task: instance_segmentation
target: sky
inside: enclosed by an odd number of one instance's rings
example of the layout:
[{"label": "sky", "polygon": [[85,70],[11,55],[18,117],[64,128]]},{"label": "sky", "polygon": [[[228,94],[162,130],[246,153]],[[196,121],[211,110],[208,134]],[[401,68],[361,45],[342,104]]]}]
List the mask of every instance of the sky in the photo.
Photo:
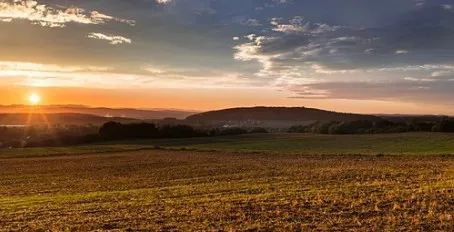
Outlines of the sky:
[{"label": "sky", "polygon": [[42,97],[42,104],[79,104],[93,106],[206,110],[242,106],[306,106],[346,112],[420,114],[454,114],[454,0],[206,0],[0,0],[0,104],[25,104],[28,94],[37,93]]}]

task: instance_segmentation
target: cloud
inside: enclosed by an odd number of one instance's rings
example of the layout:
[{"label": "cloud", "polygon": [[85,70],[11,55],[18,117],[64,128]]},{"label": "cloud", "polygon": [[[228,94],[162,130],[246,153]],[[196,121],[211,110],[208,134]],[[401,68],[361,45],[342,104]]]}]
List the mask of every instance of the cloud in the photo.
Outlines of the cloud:
[{"label": "cloud", "polygon": [[103,22],[108,21],[114,21],[127,24],[131,26],[135,26],[136,23],[135,20],[131,20],[119,18],[114,17],[100,13],[96,11],[92,11],[90,17],[94,19],[95,21],[99,21]]},{"label": "cloud", "polygon": [[[452,81],[448,80],[439,81],[435,81],[428,79],[407,78],[403,81],[397,81],[392,84],[384,82],[337,82],[319,83],[300,86],[293,86],[294,92],[298,94],[297,98],[342,99],[365,100],[405,101],[414,102],[414,101],[425,102],[437,102],[437,104],[441,104],[450,105],[454,104],[450,99],[454,98],[454,94],[452,91]],[[323,93],[321,94],[313,94],[315,93]]]},{"label": "cloud", "polygon": [[43,71],[64,72],[73,72],[96,71],[108,71],[112,69],[110,67],[100,66],[64,66],[52,64],[45,64],[25,62],[0,61],[0,70],[4,76],[6,72],[17,73],[23,72],[23,73],[35,71],[39,72]]},{"label": "cloud", "polygon": [[5,81],[9,80],[12,85],[30,86],[39,87],[90,87],[97,86],[108,89],[111,88],[117,88],[120,86],[135,88],[143,87],[145,82],[146,83],[150,81],[154,78],[151,76],[129,73],[117,72],[112,67],[84,66],[70,66],[50,64],[19,62],[0,61],[0,77]]},{"label": "cloud", "polygon": [[62,65],[22,62],[0,61],[0,77],[2,81],[12,85],[43,87],[91,87],[95,86],[106,89],[131,88],[137,89],[142,88],[232,88],[255,88],[264,86],[259,82],[254,82],[238,73],[234,72],[225,72],[217,70],[181,69],[148,66],[131,72],[118,70],[112,67],[94,66],[68,66]]},{"label": "cloud", "polygon": [[273,2],[280,3],[288,3],[292,1],[293,0],[273,0]]},{"label": "cloud", "polygon": [[326,24],[318,23],[313,23],[306,21],[303,17],[299,16],[297,16],[292,19],[291,19],[286,23],[280,23],[281,19],[279,18],[273,18],[271,21],[271,25],[275,26],[271,30],[288,34],[296,33],[294,34],[301,33],[305,33],[303,32],[315,34],[333,31],[337,30],[339,27],[335,26],[331,26]]},{"label": "cloud", "polygon": [[168,4],[172,2],[174,0],[157,0],[155,1],[159,4]]},{"label": "cloud", "polygon": [[298,78],[294,78],[279,85],[296,94],[296,98],[340,99],[363,100],[373,100],[390,101],[435,103],[439,105],[452,105],[454,82],[454,65],[422,65],[382,68],[359,69],[351,70],[328,69],[322,66],[314,64],[311,68],[315,73],[306,75],[316,75],[316,79],[310,79],[309,81]]},{"label": "cloud", "polygon": [[247,19],[238,20],[240,21],[238,22],[242,25],[252,27],[257,27],[262,26],[262,25],[259,20],[251,18]]},{"label": "cloud", "polygon": [[427,101],[436,101],[441,104],[451,104],[454,97],[454,81],[453,60],[454,46],[451,42],[454,38],[454,28],[450,22],[454,21],[454,12],[446,10],[446,6],[431,6],[421,7],[397,20],[392,24],[372,28],[331,25],[310,22],[299,16],[285,20],[281,18],[273,18],[270,22],[270,28],[259,35],[254,34],[244,36],[250,41],[234,46],[234,60],[246,62],[258,62],[261,68],[255,73],[255,77],[273,79],[266,81],[272,85],[277,86],[297,94],[297,98],[318,98],[327,99],[332,98],[362,100],[372,99],[376,100]]},{"label": "cloud", "polygon": [[[61,86],[80,87],[84,86],[86,87],[94,83],[103,82],[103,79],[98,78],[109,76],[116,77],[112,72],[114,68],[102,66],[68,66],[53,64],[32,63],[26,62],[22,62],[0,61],[0,77],[4,80],[12,80],[11,84],[16,85],[36,86],[43,87]],[[115,80],[114,78],[111,83],[109,82],[105,82],[103,86],[108,87],[108,86],[117,84],[128,77],[122,77]]]},{"label": "cloud", "polygon": [[308,22],[302,17],[295,17],[284,23],[282,19],[276,18],[271,19],[271,32],[256,36],[246,43],[233,47],[236,51],[235,58],[239,60],[256,60],[262,63],[265,59],[268,66],[270,62],[276,67],[288,67],[306,65],[314,62],[333,69],[358,69],[385,66],[401,66],[419,64],[449,62],[452,58],[447,55],[441,55],[440,52],[448,54],[454,52],[454,46],[451,41],[454,37],[454,28],[450,22],[454,21],[454,12],[445,11],[439,6],[419,9],[391,24],[385,26],[372,28],[357,28]]},{"label": "cloud", "polygon": [[0,3],[0,20],[3,22],[11,22],[15,20],[26,20],[30,21],[34,24],[40,25],[44,27],[65,27],[68,23],[91,24],[103,24],[110,21],[125,23],[131,26],[135,24],[135,20],[128,20],[114,17],[95,11],[88,12],[84,9],[76,7],[62,8],[63,7],[55,8],[43,4],[39,4],[38,1],[30,0],[7,0]]},{"label": "cloud", "polygon": [[110,44],[114,45],[125,44],[123,43],[131,44],[132,40],[128,38],[122,36],[114,35],[108,35],[101,33],[93,33],[95,32],[91,33],[87,36],[89,38],[101,40],[109,41]]},{"label": "cloud", "polygon": [[401,54],[406,54],[409,52],[406,50],[396,50],[395,53],[396,54],[400,55]]},{"label": "cloud", "polygon": [[450,4],[443,4],[442,6],[445,10],[449,10],[453,9],[453,6]]}]

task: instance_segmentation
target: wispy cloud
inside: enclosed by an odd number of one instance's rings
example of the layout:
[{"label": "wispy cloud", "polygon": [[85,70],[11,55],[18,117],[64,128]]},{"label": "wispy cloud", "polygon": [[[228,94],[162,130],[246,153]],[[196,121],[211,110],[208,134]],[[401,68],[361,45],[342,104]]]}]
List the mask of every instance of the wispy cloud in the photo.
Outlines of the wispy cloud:
[{"label": "wispy cloud", "polygon": [[242,76],[241,74],[232,72],[228,73],[215,70],[210,71],[193,69],[182,69],[160,68],[148,66],[134,72],[119,70],[109,67],[87,66],[66,66],[62,65],[21,62],[0,61],[0,78],[2,78],[3,82],[7,81],[12,85],[42,87],[91,87],[95,86],[106,89],[119,88],[120,85],[123,89],[134,88],[236,88],[240,87],[245,88],[255,88],[261,86],[259,82],[252,84],[251,80]]},{"label": "wispy cloud", "polygon": [[114,35],[108,35],[101,33],[91,33],[86,37],[94,39],[109,41],[108,42],[113,45],[118,45],[126,43],[129,44],[133,41],[132,40],[128,38],[122,36]]},{"label": "wispy cloud", "polygon": [[25,73],[35,71],[39,72],[43,71],[64,72],[71,72],[94,71],[108,71],[112,69],[110,67],[98,66],[65,66],[53,64],[46,64],[26,62],[18,62],[4,61],[0,61],[0,72],[5,76],[9,71],[10,73],[17,72],[17,73],[21,72]]},{"label": "wispy cloud", "polygon": [[172,2],[174,0],[156,0],[157,3],[162,4],[167,4]]}]

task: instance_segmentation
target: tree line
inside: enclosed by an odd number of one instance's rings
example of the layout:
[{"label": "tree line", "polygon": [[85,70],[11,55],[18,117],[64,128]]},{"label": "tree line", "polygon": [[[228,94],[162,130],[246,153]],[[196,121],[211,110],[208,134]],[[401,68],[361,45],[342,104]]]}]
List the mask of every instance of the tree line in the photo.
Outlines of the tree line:
[{"label": "tree line", "polygon": [[101,127],[99,131],[99,135],[101,139],[107,140],[130,139],[163,138],[179,138],[202,137],[234,135],[238,135],[250,133],[269,133],[265,128],[252,128],[248,129],[235,127],[204,129],[196,129],[188,125],[168,125],[158,126],[152,123],[142,123],[124,124],[116,122],[108,122]]},{"label": "tree line", "polygon": [[425,121],[395,122],[384,120],[373,121],[367,120],[350,121],[346,122],[338,121],[332,121],[326,122],[318,121],[308,125],[300,125],[289,128],[288,132],[293,133],[308,133],[331,134],[364,134],[387,133],[419,132],[454,132],[454,119],[446,118],[437,121]]},{"label": "tree line", "polygon": [[188,125],[163,125],[159,126],[153,123],[135,123],[125,124],[111,121],[104,124],[95,130],[91,127],[80,126],[76,126],[57,128],[42,128],[38,129],[32,128],[18,128],[16,129],[0,128],[4,132],[3,135],[10,134],[15,134],[14,138],[8,138],[0,139],[0,147],[34,147],[57,146],[67,146],[110,141],[121,140],[148,139],[173,138],[211,137],[216,136],[238,135],[250,133],[267,133],[267,130],[263,128],[253,128],[247,129],[235,127],[203,129],[197,129]]},{"label": "tree line", "polygon": [[[61,126],[50,128],[8,128],[4,127],[0,128],[0,147],[34,147],[57,146],[66,146],[120,140],[147,139],[174,138],[209,137],[219,136],[238,135],[250,133],[269,133],[266,129],[258,127],[254,128],[224,127],[199,129],[186,125],[163,125],[159,126],[153,123],[136,123],[124,124],[117,122],[107,122],[100,127],[90,126]],[[397,122],[386,120],[331,121],[320,121],[307,125],[293,126],[287,130],[291,133],[309,133],[332,134],[363,134],[386,133],[419,132],[454,132],[454,119],[450,118],[445,118],[435,121],[419,121]]]}]

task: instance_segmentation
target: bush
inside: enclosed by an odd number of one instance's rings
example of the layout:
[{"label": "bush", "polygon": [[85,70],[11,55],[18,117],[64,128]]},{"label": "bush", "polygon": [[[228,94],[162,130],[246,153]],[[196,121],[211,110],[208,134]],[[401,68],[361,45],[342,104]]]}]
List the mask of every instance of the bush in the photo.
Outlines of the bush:
[{"label": "bush", "polygon": [[218,134],[217,135],[225,136],[226,135],[236,135],[247,134],[248,132],[248,131],[242,128],[234,127],[235,128],[231,128],[223,129],[219,130]]},{"label": "bush", "polygon": [[109,139],[118,139],[141,138],[151,138],[158,137],[158,130],[154,124],[144,123],[129,124],[125,125],[115,122],[107,122],[100,128],[99,133],[102,138]]},{"label": "bush", "polygon": [[264,128],[258,127],[256,127],[252,129],[248,132],[251,133],[257,134],[264,133],[268,133],[268,131]]},{"label": "bush", "polygon": [[432,131],[437,132],[454,132],[454,120],[452,119],[444,119],[439,122],[438,122],[433,126]]},{"label": "bush", "polygon": [[324,122],[316,122],[312,124],[305,126],[294,126],[289,128],[288,132],[293,133],[303,133],[307,132],[325,134],[357,134],[380,133],[397,133],[410,131],[414,128],[418,129],[418,132],[422,128],[427,130],[428,125],[424,124],[418,124],[419,127],[414,126],[410,126],[405,123],[395,123],[390,121],[384,120],[377,121],[365,120],[360,120],[356,121],[350,121],[340,122],[336,121]]},{"label": "bush", "polygon": [[189,126],[185,125],[177,125],[173,126],[167,125],[160,128],[159,129],[159,133],[160,137],[165,138],[178,138],[197,137],[203,135],[203,133],[199,132],[198,132],[193,128]]},{"label": "bush", "polygon": [[309,129],[311,129],[307,126],[303,126],[299,125],[297,126],[293,126],[288,129],[288,132],[291,133],[305,133],[309,132]]},{"label": "bush", "polygon": [[203,136],[207,134],[197,131],[193,128],[189,126],[185,125],[167,125],[157,128],[154,124],[146,123],[124,124],[119,123],[115,122],[109,122],[100,127],[99,134],[101,138],[109,140],[122,139],[152,138],[182,138]]}]

